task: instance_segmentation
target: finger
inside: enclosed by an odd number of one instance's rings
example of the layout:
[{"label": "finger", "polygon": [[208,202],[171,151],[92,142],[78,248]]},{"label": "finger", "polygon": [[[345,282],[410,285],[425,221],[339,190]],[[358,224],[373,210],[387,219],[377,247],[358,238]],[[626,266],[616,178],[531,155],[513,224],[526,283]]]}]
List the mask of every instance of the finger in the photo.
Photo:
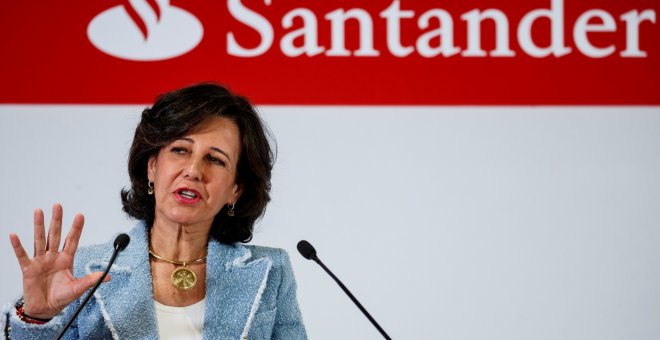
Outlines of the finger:
[{"label": "finger", "polygon": [[23,247],[18,236],[14,233],[10,233],[9,238],[10,236],[10,242],[20,266],[22,270],[23,269],[28,266],[31,262],[27,253]]},{"label": "finger", "polygon": [[78,246],[79,241],[82,231],[84,223],[84,216],[81,214],[77,214],[74,218],[71,229],[67,235],[62,251],[69,254],[69,255],[74,256]]},{"label": "finger", "polygon": [[47,251],[58,252],[60,243],[61,232],[62,220],[62,206],[58,203],[53,205],[52,211],[51,222],[49,228],[47,243]]},{"label": "finger", "polygon": [[46,248],[45,228],[44,223],[44,215],[42,209],[35,209],[34,212],[34,256],[44,255]]}]

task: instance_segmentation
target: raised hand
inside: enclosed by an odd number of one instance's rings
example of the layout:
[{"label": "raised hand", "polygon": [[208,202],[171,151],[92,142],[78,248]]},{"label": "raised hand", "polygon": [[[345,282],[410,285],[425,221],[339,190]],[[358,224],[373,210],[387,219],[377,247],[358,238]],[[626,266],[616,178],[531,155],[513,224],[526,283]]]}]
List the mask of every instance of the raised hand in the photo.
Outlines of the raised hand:
[{"label": "raised hand", "polygon": [[[24,313],[29,316],[41,319],[49,319],[56,315],[74,300],[78,298],[102,276],[101,272],[93,273],[77,280],[73,275],[73,262],[84,223],[84,217],[80,214],[76,215],[61,251],[59,249],[61,237],[62,221],[62,208],[60,204],[54,204],[52,210],[52,216],[47,239],[45,235],[44,216],[42,209],[34,209],[34,257],[30,258],[23,247],[18,236],[14,233],[10,234],[10,241],[22,271],[23,285]],[[109,276],[104,280],[109,281]]]}]

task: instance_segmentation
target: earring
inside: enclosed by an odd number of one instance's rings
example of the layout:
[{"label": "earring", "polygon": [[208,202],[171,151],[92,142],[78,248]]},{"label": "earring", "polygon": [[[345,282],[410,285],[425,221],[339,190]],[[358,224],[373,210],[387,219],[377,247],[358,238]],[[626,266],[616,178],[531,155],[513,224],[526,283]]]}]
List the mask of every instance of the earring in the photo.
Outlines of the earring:
[{"label": "earring", "polygon": [[233,217],[235,215],[235,211],[234,210],[235,204],[228,204],[228,208],[227,215],[231,217]]},{"label": "earring", "polygon": [[153,195],[154,193],[153,182],[149,181],[148,184],[148,193],[149,195]]}]

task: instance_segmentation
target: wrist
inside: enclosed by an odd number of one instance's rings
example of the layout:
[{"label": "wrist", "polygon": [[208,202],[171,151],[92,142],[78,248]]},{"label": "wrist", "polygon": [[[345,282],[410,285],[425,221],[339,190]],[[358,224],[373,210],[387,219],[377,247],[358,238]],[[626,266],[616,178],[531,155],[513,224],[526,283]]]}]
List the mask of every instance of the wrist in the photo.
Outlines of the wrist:
[{"label": "wrist", "polygon": [[31,324],[44,324],[50,321],[53,318],[40,318],[28,315],[25,312],[23,303],[20,303],[20,304],[16,306],[16,313],[19,318],[22,321]]}]

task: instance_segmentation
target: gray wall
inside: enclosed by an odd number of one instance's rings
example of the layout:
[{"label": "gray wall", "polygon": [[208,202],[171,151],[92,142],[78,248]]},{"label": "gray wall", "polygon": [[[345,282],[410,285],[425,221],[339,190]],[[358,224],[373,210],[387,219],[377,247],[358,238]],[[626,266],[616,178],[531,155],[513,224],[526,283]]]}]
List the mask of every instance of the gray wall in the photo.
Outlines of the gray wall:
[{"label": "gray wall", "polygon": [[[301,258],[294,247],[303,237],[315,245],[323,261],[335,271],[394,339],[499,339],[514,340],[545,339],[651,340],[660,338],[660,136],[660,108],[628,107],[265,107],[260,108],[278,140],[279,153],[273,180],[273,201],[256,230],[254,243],[285,248],[291,255],[298,282],[301,306],[311,339],[380,339],[377,332],[318,266]],[[87,215],[82,245],[106,241],[116,232],[128,230],[133,223],[120,211],[119,190],[127,185],[126,156],[141,106],[5,106],[0,106],[0,141],[3,148],[0,172],[5,195],[0,196],[1,261],[0,300],[8,301],[21,293],[21,277],[7,235],[14,230],[26,244],[31,244],[33,208],[41,207],[49,212],[52,202],[62,202],[67,226],[76,211]]]}]

